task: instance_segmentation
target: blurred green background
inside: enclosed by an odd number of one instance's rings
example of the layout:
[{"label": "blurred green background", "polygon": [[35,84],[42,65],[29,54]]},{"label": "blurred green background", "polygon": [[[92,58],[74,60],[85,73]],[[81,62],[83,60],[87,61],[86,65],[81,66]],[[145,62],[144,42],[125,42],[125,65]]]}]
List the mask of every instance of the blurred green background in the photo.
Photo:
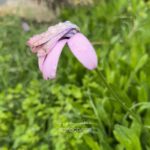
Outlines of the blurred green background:
[{"label": "blurred green background", "polygon": [[[56,18],[47,22],[37,22],[36,20],[23,18],[15,15],[0,16],[0,150],[150,150],[150,57],[150,1],[138,0],[101,0],[90,3],[82,3],[78,2],[73,4],[57,0],[51,2],[48,8],[58,12]],[[98,69],[102,71],[107,81],[118,95],[123,103],[138,116],[140,121],[138,121],[125,110],[122,107],[118,102],[114,100],[111,94],[101,81],[99,75],[96,71],[88,71],[76,60],[67,47],[63,51],[59,64],[57,76],[55,80],[44,81],[37,65],[37,57],[31,53],[30,49],[27,47],[26,42],[32,35],[45,31],[49,26],[58,22],[69,20],[81,27],[82,34],[83,32],[93,44],[96,50],[99,62]],[[30,31],[25,32],[22,27],[22,22],[26,22],[30,26]],[[42,2],[38,1],[39,5]]]}]

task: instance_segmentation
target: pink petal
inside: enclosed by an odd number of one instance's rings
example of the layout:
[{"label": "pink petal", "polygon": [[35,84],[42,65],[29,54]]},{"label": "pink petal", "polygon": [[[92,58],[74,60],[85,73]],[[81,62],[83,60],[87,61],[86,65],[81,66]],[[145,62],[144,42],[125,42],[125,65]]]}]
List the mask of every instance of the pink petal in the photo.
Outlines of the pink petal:
[{"label": "pink petal", "polygon": [[49,27],[47,31],[40,34],[34,36],[29,39],[27,43],[31,48],[34,47],[36,47],[40,45],[44,44],[55,37],[56,36],[58,36],[58,39],[60,36],[60,38],[64,35],[70,30],[76,29],[74,30],[79,30],[79,29],[76,25],[71,23],[72,22],[66,21],[66,22],[57,24],[53,26]]},{"label": "pink petal", "polygon": [[[65,35],[71,34],[70,37],[72,34],[76,34],[74,32],[76,31],[77,33],[76,29],[75,31],[71,31],[74,30],[69,28],[67,29],[66,29],[60,32],[56,35],[55,36],[48,32],[48,30],[46,33],[42,33],[44,34],[48,33],[46,34],[49,34],[49,40],[48,37],[41,36],[43,35],[41,34],[42,35],[37,35],[33,37],[28,41],[28,45],[30,46],[33,53],[38,53],[38,56],[42,56],[48,54],[49,52],[55,45],[58,41],[60,39]],[[56,29],[57,33],[59,30],[57,31]],[[44,42],[46,43],[43,43]]]},{"label": "pink petal", "polygon": [[47,33],[45,32],[40,34],[39,34],[32,37],[27,41],[27,43],[30,47],[37,46],[43,44],[49,40],[49,37]]},{"label": "pink petal", "polygon": [[42,56],[38,57],[38,63],[40,71],[42,72],[43,68],[43,64],[46,56]]},{"label": "pink petal", "polygon": [[62,40],[58,42],[55,46],[48,54],[43,64],[42,72],[43,72],[44,79],[54,79],[56,75],[56,72],[59,59],[61,53],[63,48],[65,45],[67,41],[68,40]]},{"label": "pink petal", "polygon": [[40,48],[36,48],[36,50],[38,54],[38,56],[42,56],[48,54],[53,48],[57,43],[59,40],[59,38],[60,40],[62,36],[63,38],[63,34],[64,35],[70,30],[66,29],[68,30],[63,31],[57,35],[55,36],[50,40],[46,43],[40,46],[37,46]]},{"label": "pink petal", "polygon": [[75,56],[87,69],[91,70],[96,68],[98,63],[98,62],[97,58],[96,53],[93,47],[89,41],[83,34],[79,33],[75,34],[68,42],[68,45],[72,52]]}]

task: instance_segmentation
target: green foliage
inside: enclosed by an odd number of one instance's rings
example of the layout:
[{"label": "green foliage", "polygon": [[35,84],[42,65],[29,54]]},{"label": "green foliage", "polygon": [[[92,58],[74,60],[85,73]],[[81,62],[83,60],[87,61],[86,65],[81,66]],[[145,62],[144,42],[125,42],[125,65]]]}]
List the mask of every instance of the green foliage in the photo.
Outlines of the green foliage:
[{"label": "green foliage", "polygon": [[[71,150],[134,150],[150,150],[150,98],[150,41],[150,2],[141,0],[128,0],[130,1],[120,0],[116,1],[102,0],[95,5],[90,7],[66,8],[64,7],[58,20],[69,20],[80,26],[82,32],[88,37],[95,47],[99,61],[98,69],[102,71],[108,82],[121,100],[135,115],[133,116],[116,101],[100,79],[100,77],[97,71],[88,71],[76,60],[67,47],[63,51],[59,64],[57,78],[52,81],[44,81],[38,68],[37,59],[30,51],[26,44],[27,39],[33,35],[44,31],[49,25],[45,23],[39,24],[30,21],[29,24],[32,31],[25,33],[21,27],[21,19],[11,16],[0,18],[0,149],[5,150]],[[140,119],[136,120],[135,116]]]},{"label": "green foliage", "polygon": [[132,122],[134,123],[132,124],[131,128],[128,128],[121,125],[116,125],[115,128],[114,133],[116,138],[120,143],[120,148],[121,146],[126,148],[128,150],[135,150],[133,149],[141,150],[140,139],[139,141],[140,137],[141,129],[140,125],[136,122]]}]

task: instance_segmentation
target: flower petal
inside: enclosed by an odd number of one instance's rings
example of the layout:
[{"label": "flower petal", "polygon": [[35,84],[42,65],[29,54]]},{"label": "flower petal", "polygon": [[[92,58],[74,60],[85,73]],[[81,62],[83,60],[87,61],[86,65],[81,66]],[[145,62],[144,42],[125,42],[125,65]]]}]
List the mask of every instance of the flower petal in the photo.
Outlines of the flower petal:
[{"label": "flower petal", "polygon": [[45,43],[49,40],[49,36],[47,32],[42,33],[37,35],[35,35],[28,40],[27,42],[28,46],[32,47],[37,46],[38,46]]},{"label": "flower petal", "polygon": [[46,56],[39,56],[38,59],[38,63],[40,71],[42,72],[43,68],[43,64]]},{"label": "flower petal", "polygon": [[46,79],[54,79],[56,75],[56,72],[59,59],[61,53],[63,48],[65,45],[67,41],[66,39],[64,40],[62,40],[57,43],[54,48],[50,51],[45,59],[45,61],[44,61],[42,70],[44,78],[44,79],[48,80]]},{"label": "flower petal", "polygon": [[96,53],[93,47],[89,41],[83,34],[79,33],[75,34],[68,42],[68,45],[72,52],[75,56],[87,69],[91,70],[96,68],[98,63],[98,62],[97,58]]},{"label": "flower petal", "polygon": [[49,27],[47,31],[40,34],[38,34],[30,38],[27,43],[31,48],[39,46],[46,43],[50,40],[51,40],[56,36],[60,39],[64,35],[70,30],[75,30],[79,31],[79,27],[74,24],[70,23],[72,22],[67,21],[66,22],[57,24],[53,26]]},{"label": "flower petal", "polygon": [[62,39],[63,36],[73,30],[71,29],[72,30],[68,29],[65,29],[67,30],[63,31],[57,35],[55,36],[50,40],[46,43],[40,46],[39,45],[39,49],[36,49],[38,54],[38,56],[42,56],[48,54],[50,52],[60,39]]},{"label": "flower petal", "polygon": [[[52,39],[52,34],[49,34],[49,37],[51,37],[47,42],[43,43],[44,37],[36,41],[40,42],[37,44],[41,44],[42,45],[35,46],[33,45],[37,42],[30,44],[31,49],[33,53],[38,53],[38,56],[43,56],[48,54],[49,52],[55,45],[59,40],[63,38],[64,35],[64,38],[69,38],[74,35],[74,34],[78,32],[78,31],[74,29],[69,29],[69,28],[65,30],[54,36],[53,37]],[[32,39],[31,37],[31,41],[33,39],[36,39],[36,37],[35,35]],[[46,36],[45,39],[46,41]]]}]

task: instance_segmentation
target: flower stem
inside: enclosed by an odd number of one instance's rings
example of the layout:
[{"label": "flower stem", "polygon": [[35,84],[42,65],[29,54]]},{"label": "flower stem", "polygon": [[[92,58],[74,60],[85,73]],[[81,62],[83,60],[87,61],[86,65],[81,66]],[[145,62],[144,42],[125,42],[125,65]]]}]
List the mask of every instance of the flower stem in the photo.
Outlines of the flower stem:
[{"label": "flower stem", "polygon": [[120,103],[124,110],[128,111],[132,117],[134,117],[139,123],[140,121],[137,115],[130,109],[129,109],[127,105],[123,102],[122,101],[118,95],[107,82],[104,76],[101,71],[99,71],[98,69],[96,70],[98,74],[100,79],[104,84],[107,88],[108,90],[116,101]]}]

